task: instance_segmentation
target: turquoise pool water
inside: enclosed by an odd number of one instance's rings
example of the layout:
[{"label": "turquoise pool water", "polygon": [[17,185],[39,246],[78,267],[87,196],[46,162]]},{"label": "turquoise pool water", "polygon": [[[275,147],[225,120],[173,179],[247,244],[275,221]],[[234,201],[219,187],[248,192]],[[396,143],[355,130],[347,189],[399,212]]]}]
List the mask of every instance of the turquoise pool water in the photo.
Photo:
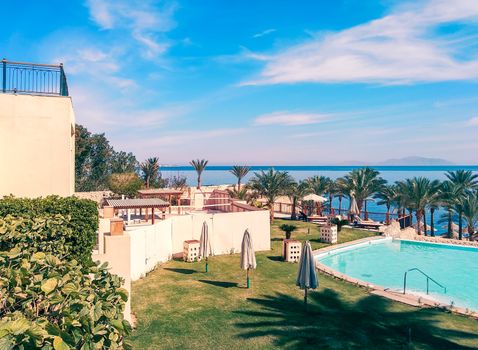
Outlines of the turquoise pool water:
[{"label": "turquoise pool water", "polygon": [[[395,290],[403,290],[403,284],[404,272],[413,268],[418,268],[447,288],[446,292],[430,281],[430,296],[442,302],[449,304],[453,301],[454,305],[471,309],[478,310],[478,248],[435,244],[411,241],[402,241],[385,239],[371,244],[361,244],[342,250],[333,251],[328,255],[319,255],[318,259],[324,264],[335,270],[366,282]],[[426,278],[417,271],[408,272],[407,285],[407,293],[426,294]]]}]

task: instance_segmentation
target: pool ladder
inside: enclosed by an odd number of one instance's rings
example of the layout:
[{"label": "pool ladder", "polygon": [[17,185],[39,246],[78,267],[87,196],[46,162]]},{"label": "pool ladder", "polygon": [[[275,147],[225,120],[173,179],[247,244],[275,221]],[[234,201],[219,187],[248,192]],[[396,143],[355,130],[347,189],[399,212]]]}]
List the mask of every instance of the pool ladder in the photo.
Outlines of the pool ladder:
[{"label": "pool ladder", "polygon": [[427,278],[426,281],[426,293],[428,296],[429,292],[429,282],[430,280],[437,285],[442,288],[446,294],[447,290],[446,287],[441,284],[435,280],[418,268],[413,268],[408,270],[404,273],[403,295],[404,294],[406,294],[407,274],[412,271],[417,271],[419,272]]}]

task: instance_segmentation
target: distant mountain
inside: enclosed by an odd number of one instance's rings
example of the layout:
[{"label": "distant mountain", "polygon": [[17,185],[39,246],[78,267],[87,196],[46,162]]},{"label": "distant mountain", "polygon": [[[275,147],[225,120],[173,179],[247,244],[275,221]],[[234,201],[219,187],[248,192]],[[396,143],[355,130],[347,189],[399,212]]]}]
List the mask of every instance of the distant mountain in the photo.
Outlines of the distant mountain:
[{"label": "distant mountain", "polygon": [[426,166],[441,165],[451,165],[455,164],[445,159],[435,158],[430,158],[415,156],[411,156],[409,157],[400,158],[394,159],[389,159],[382,162],[377,163],[376,165],[387,165],[391,166],[395,165],[399,166],[408,165],[422,165]]}]

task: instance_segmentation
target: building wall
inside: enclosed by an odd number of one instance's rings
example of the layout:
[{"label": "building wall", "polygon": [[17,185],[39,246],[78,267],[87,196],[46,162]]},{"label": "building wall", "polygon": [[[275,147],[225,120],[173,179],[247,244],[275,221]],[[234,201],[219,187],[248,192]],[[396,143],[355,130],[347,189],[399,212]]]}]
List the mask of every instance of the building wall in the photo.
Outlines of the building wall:
[{"label": "building wall", "polygon": [[244,230],[249,229],[255,251],[261,251],[270,250],[270,227],[268,211],[253,211],[251,212],[221,213],[210,214],[206,213],[196,213],[180,216],[173,216],[154,225],[130,228],[124,233],[129,235],[131,242],[131,280],[137,280],[153,269],[160,263],[170,260],[173,255],[183,253],[183,241],[194,239],[199,240],[203,222],[206,221],[210,238],[212,254],[217,255],[240,253]]},{"label": "building wall", "polygon": [[67,196],[74,194],[74,158],[75,154],[74,141],[74,131],[75,119],[71,99],[67,97],[0,94],[0,196],[12,194],[19,197],[35,197],[53,194]]}]

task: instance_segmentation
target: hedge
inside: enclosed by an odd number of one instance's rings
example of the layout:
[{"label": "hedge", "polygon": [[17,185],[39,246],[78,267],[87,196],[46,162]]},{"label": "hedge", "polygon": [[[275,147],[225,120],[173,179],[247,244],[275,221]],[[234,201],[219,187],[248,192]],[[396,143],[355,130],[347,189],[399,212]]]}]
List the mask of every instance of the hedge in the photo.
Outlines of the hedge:
[{"label": "hedge", "polygon": [[[0,227],[0,245],[6,249],[19,245],[26,244],[25,240],[31,238],[40,249],[61,256],[67,254],[69,259],[74,259],[85,266],[92,265],[91,253],[96,241],[96,233],[98,229],[98,212],[96,202],[89,200],[72,197],[65,197],[51,196],[33,199],[16,198],[11,196],[0,199],[0,218],[3,218],[3,232]],[[12,227],[12,219],[7,219],[8,215],[21,220],[17,222],[17,230]],[[54,249],[44,249],[49,244],[59,246],[60,244],[64,247],[58,247],[56,253]],[[30,229],[30,238],[21,236],[21,234],[27,234]],[[41,236],[45,242],[41,243]]]},{"label": "hedge", "polygon": [[85,267],[72,260],[61,260],[51,254],[23,252],[18,248],[0,253],[0,349],[53,349],[57,350],[78,349],[92,350],[97,349],[132,349],[126,337],[131,333],[131,325],[124,319],[123,314],[128,296],[127,291],[121,287],[122,279],[115,275],[110,274],[107,270],[107,264]]}]

